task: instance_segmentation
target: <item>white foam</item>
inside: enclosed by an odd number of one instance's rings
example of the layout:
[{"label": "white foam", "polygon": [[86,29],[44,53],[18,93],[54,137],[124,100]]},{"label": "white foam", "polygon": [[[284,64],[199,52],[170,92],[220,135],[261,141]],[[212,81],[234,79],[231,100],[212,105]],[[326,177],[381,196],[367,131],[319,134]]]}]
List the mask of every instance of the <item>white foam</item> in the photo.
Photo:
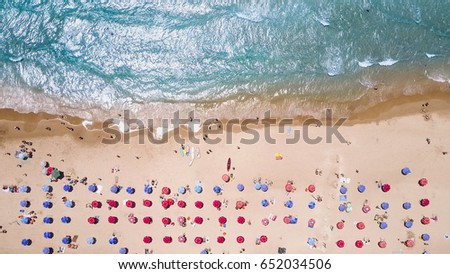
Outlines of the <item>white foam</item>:
[{"label": "white foam", "polygon": [[436,54],[432,54],[426,53],[426,55],[428,58],[432,58],[438,56]]},{"label": "white foam", "polygon": [[324,26],[329,26],[330,24],[328,20],[323,18],[316,17],[316,20],[321,24]]},{"label": "white foam", "polygon": [[431,73],[425,72],[426,77],[431,80],[442,83],[449,83],[450,85],[450,75],[444,75],[441,73]]},{"label": "white foam", "polygon": [[87,130],[88,130],[87,126],[92,126],[93,124],[93,122],[88,120],[84,120],[82,123],[82,126]]},{"label": "white foam", "polygon": [[254,11],[241,11],[243,12],[238,12],[237,11],[236,16],[242,19],[248,20],[249,21],[258,23],[259,22],[263,21],[264,19],[262,15]]},{"label": "white foam", "polygon": [[369,60],[365,59],[367,60],[361,61],[363,62],[359,61],[358,60],[358,65],[363,68],[369,67],[373,65],[374,63]]},{"label": "white foam", "polygon": [[396,60],[389,58],[383,61],[379,62],[379,65],[384,66],[390,66],[395,64],[400,60]]}]

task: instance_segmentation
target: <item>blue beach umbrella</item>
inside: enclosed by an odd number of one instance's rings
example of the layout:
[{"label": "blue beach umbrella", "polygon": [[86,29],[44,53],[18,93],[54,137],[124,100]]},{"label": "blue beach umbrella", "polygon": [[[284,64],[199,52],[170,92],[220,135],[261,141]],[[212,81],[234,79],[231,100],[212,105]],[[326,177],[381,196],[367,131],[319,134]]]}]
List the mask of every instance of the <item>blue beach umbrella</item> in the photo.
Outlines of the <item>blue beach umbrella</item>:
[{"label": "blue beach umbrella", "polygon": [[72,192],[73,191],[73,187],[70,185],[67,184],[63,186],[63,190],[67,192]]},{"label": "blue beach umbrella", "polygon": [[199,253],[202,254],[209,254],[208,250],[204,249]]},{"label": "blue beach umbrella", "polygon": [[125,248],[123,247],[119,249],[119,253],[122,254],[128,254],[128,248]]},{"label": "blue beach umbrella", "polygon": [[422,234],[421,237],[422,240],[425,241],[429,241],[430,239],[430,235],[428,234]]},{"label": "blue beach umbrella", "polygon": [[118,241],[117,237],[112,237],[109,239],[109,243],[112,245],[116,245],[118,242]]},{"label": "blue beach umbrella", "polygon": [[216,193],[220,193],[221,192],[221,188],[218,186],[214,186],[213,191]]},{"label": "blue beach umbrella", "polygon": [[292,200],[289,200],[285,202],[285,206],[288,208],[292,208],[293,207],[293,203]]},{"label": "blue beach umbrella", "polygon": [[203,189],[201,185],[197,185],[194,187],[194,191],[197,193],[202,193]]},{"label": "blue beach umbrella", "polygon": [[94,237],[91,237],[87,238],[87,244],[88,244],[92,245],[96,243],[96,238]]},{"label": "blue beach umbrella", "polygon": [[267,199],[263,199],[261,203],[263,207],[267,207],[269,204],[268,200]]},{"label": "blue beach umbrella", "polygon": [[71,218],[67,216],[63,216],[61,219],[62,223],[70,223],[71,219]]},{"label": "blue beach umbrella", "polygon": [[254,186],[256,190],[260,190],[261,188],[261,183],[257,182],[254,184]]},{"label": "blue beach umbrella", "polygon": [[53,191],[53,187],[48,185],[43,185],[42,187],[42,191],[45,192],[51,192]]},{"label": "blue beach umbrella", "polygon": [[52,208],[53,205],[52,202],[48,201],[44,201],[43,203],[43,207],[46,208]]},{"label": "blue beach umbrella", "polygon": [[338,209],[340,210],[338,211],[344,212],[346,209],[346,205],[344,204],[340,204]]},{"label": "blue beach umbrella", "polygon": [[44,217],[43,221],[45,224],[49,224],[53,223],[53,218],[49,217]]},{"label": "blue beach umbrella", "polygon": [[144,188],[144,192],[148,194],[151,194],[153,192],[153,188],[149,185],[145,185]]},{"label": "blue beach umbrella", "polygon": [[294,217],[290,217],[290,224],[296,224],[298,220],[298,218]]},{"label": "blue beach umbrella", "polygon": [[73,208],[75,205],[73,201],[72,200],[68,200],[65,202],[65,206],[69,208]]},{"label": "blue beach umbrella", "polygon": [[44,238],[48,239],[52,239],[54,235],[53,232],[44,232]]},{"label": "blue beach umbrella", "polygon": [[63,238],[62,239],[62,243],[65,244],[70,244],[72,241],[70,237],[65,237]]},{"label": "blue beach umbrella", "polygon": [[21,242],[23,246],[30,246],[32,242],[30,239],[23,239],[22,242]]},{"label": "blue beach umbrella", "polygon": [[267,192],[269,187],[268,186],[267,184],[263,184],[261,185],[261,189],[263,192]]},{"label": "blue beach umbrella", "polygon": [[21,207],[29,207],[30,206],[30,202],[27,200],[22,200],[20,203]]},{"label": "blue beach umbrella", "polygon": [[97,187],[95,184],[91,184],[90,186],[89,184],[88,190],[91,192],[96,192],[98,188]]},{"label": "blue beach umbrella", "polygon": [[118,186],[114,185],[113,185],[110,190],[111,190],[112,193],[117,194],[120,190]]},{"label": "blue beach umbrella", "polygon": [[343,186],[341,186],[340,191],[341,194],[346,194],[347,192],[347,187]]},{"label": "blue beach umbrella", "polygon": [[53,248],[49,247],[45,247],[44,249],[43,247],[43,253],[46,254],[52,254],[53,252]]},{"label": "blue beach umbrella", "polygon": [[309,239],[308,237],[307,243],[308,245],[313,246],[314,246],[316,242],[315,239],[310,237]]},{"label": "blue beach umbrella", "polygon": [[386,229],[388,226],[386,222],[380,222],[379,227],[381,229]]},{"label": "blue beach umbrella", "polygon": [[387,210],[389,207],[389,203],[385,202],[383,202],[381,203],[381,207],[383,210]]},{"label": "blue beach umbrella", "polygon": [[413,221],[409,220],[408,220],[404,222],[404,226],[407,228],[411,228],[413,225]]},{"label": "blue beach umbrella", "polygon": [[134,194],[135,193],[135,189],[132,187],[127,187],[126,192],[129,194]]},{"label": "blue beach umbrella", "polygon": [[412,172],[411,171],[408,167],[407,167],[406,167],[402,169],[401,172],[403,175],[407,175]]},{"label": "blue beach umbrella", "polygon": [[19,191],[21,192],[28,193],[32,190],[31,189],[29,186],[23,185],[19,187]]},{"label": "blue beach umbrella", "polygon": [[244,189],[244,185],[242,184],[238,184],[237,187],[238,191],[242,192]]},{"label": "blue beach umbrella", "polygon": [[22,217],[21,220],[22,223],[25,224],[29,224],[31,220],[31,218],[27,217]]},{"label": "blue beach umbrella", "polygon": [[308,205],[308,206],[310,209],[314,209],[316,205],[315,202],[310,202]]},{"label": "blue beach umbrella", "polygon": [[357,192],[363,193],[366,189],[365,185],[361,185],[363,184],[359,185],[357,189],[359,191]]},{"label": "blue beach umbrella", "polygon": [[406,203],[402,203],[404,204],[402,205],[405,210],[407,210],[411,208],[411,203],[409,202],[404,202]]},{"label": "blue beach umbrella", "polygon": [[186,192],[186,188],[184,186],[180,186],[178,189],[178,192],[181,194],[185,194]]}]

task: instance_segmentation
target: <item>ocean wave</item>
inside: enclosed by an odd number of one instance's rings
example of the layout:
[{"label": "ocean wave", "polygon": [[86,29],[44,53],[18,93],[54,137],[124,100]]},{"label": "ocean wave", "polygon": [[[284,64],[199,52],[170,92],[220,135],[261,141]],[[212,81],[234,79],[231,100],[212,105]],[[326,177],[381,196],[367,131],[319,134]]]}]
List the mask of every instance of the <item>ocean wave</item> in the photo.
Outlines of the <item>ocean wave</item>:
[{"label": "ocean wave", "polygon": [[427,58],[432,58],[438,56],[436,54],[432,54],[426,53]]},{"label": "ocean wave", "polygon": [[445,74],[442,72],[433,72],[431,73],[425,72],[425,74],[427,78],[436,82],[442,83],[446,83],[450,84],[450,76],[449,74]]},{"label": "ocean wave", "polygon": [[391,58],[388,58],[378,63],[381,66],[391,66],[397,63],[398,61],[399,63],[399,60],[395,60]]},{"label": "ocean wave", "polygon": [[371,66],[375,64],[371,61],[367,59],[363,61],[358,61],[358,65],[363,68],[371,67]]}]

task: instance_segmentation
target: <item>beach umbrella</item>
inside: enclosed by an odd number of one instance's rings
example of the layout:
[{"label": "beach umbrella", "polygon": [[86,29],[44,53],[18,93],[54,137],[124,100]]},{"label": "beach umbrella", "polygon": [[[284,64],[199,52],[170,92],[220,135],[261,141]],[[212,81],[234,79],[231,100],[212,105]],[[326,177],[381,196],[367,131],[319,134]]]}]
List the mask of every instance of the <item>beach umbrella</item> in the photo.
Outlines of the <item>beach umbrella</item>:
[{"label": "beach umbrella", "polygon": [[202,193],[203,189],[201,185],[197,184],[194,188],[194,191],[197,193]]},{"label": "beach umbrella", "polygon": [[187,193],[186,192],[186,188],[184,186],[180,186],[178,189],[178,193],[183,194]]},{"label": "beach umbrella", "polygon": [[337,223],[336,226],[336,227],[340,230],[344,228],[344,223],[341,221]]},{"label": "beach umbrella", "polygon": [[178,220],[179,225],[184,226],[186,222],[186,218],[183,216],[179,216],[177,220]]},{"label": "beach umbrella", "polygon": [[425,241],[429,241],[430,239],[430,235],[428,234],[422,234],[421,237],[422,240]]},{"label": "beach umbrella", "polygon": [[113,200],[107,200],[107,202],[110,207],[117,208],[119,204],[117,201]]},{"label": "beach umbrella", "polygon": [[73,208],[75,205],[73,201],[72,200],[68,200],[65,202],[65,206],[69,208]]},{"label": "beach umbrella", "polygon": [[287,184],[286,182],[285,189],[287,192],[292,192],[293,190],[293,184],[289,182]]},{"label": "beach umbrella", "polygon": [[41,170],[41,174],[48,176],[51,172],[49,172],[49,168],[44,168]]},{"label": "beach umbrella", "polygon": [[242,216],[238,216],[237,221],[239,224],[244,224],[245,222],[245,218]]},{"label": "beach umbrella", "polygon": [[411,220],[407,220],[404,222],[404,226],[407,228],[411,228],[413,225],[413,221]]},{"label": "beach umbrella", "polygon": [[170,198],[168,199],[167,200],[167,201],[170,206],[174,205],[175,201],[171,198]]},{"label": "beach umbrella", "polygon": [[221,236],[218,236],[217,238],[217,242],[221,244],[225,242],[225,237]]},{"label": "beach umbrella", "polygon": [[67,192],[72,192],[73,191],[73,187],[70,185],[69,184],[65,184],[63,187],[63,190]]},{"label": "beach umbrella", "polygon": [[123,247],[119,249],[119,253],[122,254],[128,254],[129,251],[128,248]]},{"label": "beach umbrella", "polygon": [[42,187],[42,191],[45,192],[50,192],[48,193],[52,192],[53,188],[52,186],[47,185],[43,185]]},{"label": "beach umbrella", "polygon": [[138,222],[138,218],[133,215],[131,215],[128,217],[128,221],[133,224],[137,223]]},{"label": "beach umbrella", "polygon": [[296,224],[298,220],[296,217],[291,216],[290,219],[290,224]]},{"label": "beach umbrella", "polygon": [[43,253],[46,254],[52,254],[53,252],[53,248],[49,247],[45,247],[44,249],[43,247]]},{"label": "beach umbrella", "polygon": [[146,207],[151,207],[152,206],[152,202],[149,200],[145,199],[144,201],[143,199],[143,205]]},{"label": "beach umbrella", "polygon": [[358,248],[362,248],[364,246],[364,242],[360,240],[358,240],[355,242],[355,246]]},{"label": "beach umbrella", "polygon": [[388,225],[386,222],[380,222],[379,227],[379,228],[384,230],[385,229],[389,226]]},{"label": "beach umbrella", "polygon": [[308,221],[308,226],[309,228],[313,228],[315,224],[315,222],[316,222],[314,218],[310,218]]},{"label": "beach umbrella", "polygon": [[24,193],[28,193],[32,190],[31,189],[29,186],[23,185],[19,187],[19,191]]},{"label": "beach umbrella", "polygon": [[221,190],[220,186],[214,186],[213,191],[218,194],[219,192],[220,194]]},{"label": "beach umbrella", "polygon": [[146,236],[143,238],[143,242],[147,244],[151,243],[152,241],[152,237],[148,236]]},{"label": "beach umbrella", "polygon": [[263,207],[267,207],[269,204],[268,200],[267,199],[263,199],[261,203]]},{"label": "beach umbrella", "polygon": [[425,225],[428,225],[430,222],[430,218],[424,216],[421,220],[421,223]]},{"label": "beach umbrella", "polygon": [[170,206],[169,202],[167,200],[163,200],[161,203],[161,204],[164,209],[168,209]]},{"label": "beach umbrella", "polygon": [[283,222],[286,224],[290,224],[290,219],[291,221],[290,216],[286,216],[283,218]]},{"label": "beach umbrella", "polygon": [[44,238],[48,239],[52,239],[54,235],[53,232],[44,232]]},{"label": "beach umbrella", "polygon": [[269,238],[265,235],[261,235],[260,237],[260,241],[263,243],[266,243],[268,239]]},{"label": "beach umbrella", "polygon": [[381,248],[386,248],[387,246],[387,245],[386,241],[381,240],[381,241],[378,242],[378,246]]},{"label": "beach umbrella", "polygon": [[181,200],[180,199],[177,203],[180,208],[185,208],[186,206],[186,202]]},{"label": "beach umbrella", "polygon": [[118,222],[118,218],[115,216],[109,216],[108,218],[108,222],[112,224],[116,224]]},{"label": "beach umbrella", "polygon": [[315,192],[316,189],[315,185],[311,184],[310,184],[307,189],[308,189],[308,191],[312,193]]},{"label": "beach umbrella", "polygon": [[185,235],[181,235],[178,237],[178,241],[181,243],[185,243],[187,240],[186,236]]},{"label": "beach umbrella", "polygon": [[49,224],[53,223],[53,218],[49,217],[44,217],[43,221],[45,224]]},{"label": "beach umbrella", "polygon": [[100,201],[97,201],[95,200],[91,202],[92,207],[95,208],[101,208],[102,205]]},{"label": "beach umbrella", "polygon": [[194,218],[194,222],[197,224],[202,224],[203,222],[203,218],[199,216],[197,216]]},{"label": "beach umbrella", "polygon": [[269,223],[269,219],[267,218],[263,218],[261,221],[261,223],[265,226],[267,226]]},{"label": "beach umbrella", "polygon": [[171,219],[167,217],[163,217],[165,218],[162,218],[162,222],[165,226],[171,224]]},{"label": "beach umbrella", "polygon": [[407,175],[412,172],[411,171],[408,167],[407,167],[406,167],[402,169],[401,172],[403,175]]},{"label": "beach umbrella", "polygon": [[94,237],[88,237],[87,240],[87,244],[88,244],[92,245],[96,243],[96,238]]},{"label": "beach umbrella", "polygon": [[227,183],[230,181],[230,176],[227,174],[223,174],[222,176],[222,180]]},{"label": "beach umbrella", "polygon": [[20,202],[20,206],[23,207],[29,207],[30,206],[30,202],[27,200],[23,200]]},{"label": "beach umbrella", "polygon": [[167,244],[171,243],[172,241],[172,237],[170,236],[166,236],[163,238],[163,242]]},{"label": "beach umbrella", "polygon": [[151,194],[153,192],[153,188],[149,185],[145,185],[144,188],[144,193]]},{"label": "beach umbrella", "polygon": [[59,170],[57,169],[53,169],[51,173],[51,177],[55,179],[56,179],[60,178],[61,174]]},{"label": "beach umbrella", "polygon": [[245,239],[243,236],[238,236],[236,239],[237,243],[241,244],[244,243]]},{"label": "beach umbrella", "polygon": [[135,188],[131,187],[127,187],[126,192],[129,194],[134,194],[135,192]]},{"label": "beach umbrella", "polygon": [[285,207],[290,208],[294,207],[293,206],[293,204],[292,200],[289,200],[285,202]]},{"label": "beach umbrella", "polygon": [[261,189],[263,192],[267,192],[268,190],[268,185],[267,184],[263,184],[261,185]]},{"label": "beach umbrella", "polygon": [[391,188],[389,184],[383,184],[381,187],[382,191],[384,192],[388,192]]},{"label": "beach umbrella", "polygon": [[26,153],[20,153],[19,155],[18,153],[18,158],[24,160],[28,159],[28,154]]},{"label": "beach umbrella", "polygon": [[111,190],[112,193],[117,194],[120,190],[120,188],[118,186],[114,185],[113,185],[110,190]]},{"label": "beach umbrella", "polygon": [[49,162],[43,161],[42,160],[40,164],[41,168],[45,168],[48,167],[49,164],[47,163]]},{"label": "beach umbrella", "polygon": [[261,188],[261,183],[257,182],[254,184],[254,186],[256,190],[260,190]]},{"label": "beach umbrella", "polygon": [[363,193],[366,189],[365,185],[359,184],[361,185],[358,185],[357,189],[359,193]]},{"label": "beach umbrella", "polygon": [[218,218],[219,223],[221,224],[225,224],[227,222],[227,218],[223,216],[222,216]]},{"label": "beach umbrella", "polygon": [[30,246],[32,243],[31,239],[23,239],[21,243],[22,243],[23,246]]},{"label": "beach umbrella", "polygon": [[405,245],[408,247],[413,247],[415,243],[414,240],[410,239],[409,239],[405,241]]},{"label": "beach umbrella", "polygon": [[195,243],[198,244],[202,244],[203,242],[203,238],[201,237],[195,237],[194,240]]},{"label": "beach umbrella", "polygon": [[346,194],[347,192],[347,187],[343,186],[341,186],[340,189],[340,193],[342,194]]},{"label": "beach umbrella", "polygon": [[236,200],[236,205],[235,207],[236,209],[240,209],[244,208],[246,204],[242,201],[238,200],[237,202]]},{"label": "beach umbrella", "polygon": [[196,201],[195,203],[195,207],[199,208],[199,209],[203,208],[204,205],[202,201]]},{"label": "beach umbrella", "polygon": [[411,203],[410,202],[407,202],[403,203],[402,207],[406,210],[407,210],[411,208]]},{"label": "beach umbrella", "polygon": [[109,243],[112,245],[116,245],[118,242],[118,238],[114,236],[109,239]]},{"label": "beach umbrella", "polygon": [[61,219],[62,223],[70,223],[71,222],[71,218],[67,216],[63,216]]},{"label": "beach umbrella", "polygon": [[346,205],[344,204],[340,204],[338,208],[340,212],[344,212],[346,209]]},{"label": "beach umbrella", "polygon": [[382,202],[381,205],[380,205],[383,210],[387,210],[389,207],[389,203],[385,202]]},{"label": "beach umbrella", "polygon": [[52,202],[48,201],[44,201],[43,203],[43,207],[46,208],[52,208],[53,205]]},{"label": "beach umbrella", "polygon": [[420,200],[420,205],[424,207],[428,206],[430,203],[429,199],[425,198]]},{"label": "beach umbrella", "polygon": [[368,213],[371,209],[369,205],[368,204],[364,204],[362,208],[362,210],[364,213]]},{"label": "beach umbrella", "polygon": [[365,228],[365,224],[362,222],[358,222],[356,225],[356,226],[359,230],[363,230]]},{"label": "beach umbrella", "polygon": [[126,202],[126,206],[129,208],[134,208],[135,206],[135,202],[131,200],[127,200]]},{"label": "beach umbrella", "polygon": [[310,209],[314,209],[316,205],[315,202],[310,202],[308,205],[308,206]]},{"label": "beach umbrella", "polygon": [[244,185],[242,184],[238,184],[237,187],[238,191],[242,192],[244,189]]},{"label": "beach umbrella", "polygon": [[316,239],[314,238],[309,237],[307,240],[307,244],[312,247],[315,246],[316,242]]},{"label": "beach umbrella", "polygon": [[213,203],[213,207],[217,208],[218,209],[221,207],[222,203],[218,200],[214,200]]},{"label": "beach umbrella", "polygon": [[418,183],[419,183],[420,186],[424,186],[428,184],[428,180],[425,178],[421,178]]},{"label": "beach umbrella", "polygon": [[95,217],[89,217],[88,220],[89,225],[90,224],[94,224],[98,223],[98,219]]},{"label": "beach umbrella", "polygon": [[91,192],[96,192],[98,189],[96,185],[95,184],[91,184],[90,186],[89,184],[88,190]]},{"label": "beach umbrella", "polygon": [[338,240],[336,243],[336,244],[339,248],[343,248],[345,246],[345,242],[342,240]]},{"label": "beach umbrella", "polygon": [[143,218],[143,222],[146,224],[151,224],[152,222],[152,218],[148,216],[147,216]]},{"label": "beach umbrella", "polygon": [[171,189],[168,187],[163,187],[162,190],[162,194],[167,195],[169,195],[171,193]]},{"label": "beach umbrella", "polygon": [[65,244],[70,244],[72,242],[71,237],[65,236],[67,237],[62,238],[62,243]]}]

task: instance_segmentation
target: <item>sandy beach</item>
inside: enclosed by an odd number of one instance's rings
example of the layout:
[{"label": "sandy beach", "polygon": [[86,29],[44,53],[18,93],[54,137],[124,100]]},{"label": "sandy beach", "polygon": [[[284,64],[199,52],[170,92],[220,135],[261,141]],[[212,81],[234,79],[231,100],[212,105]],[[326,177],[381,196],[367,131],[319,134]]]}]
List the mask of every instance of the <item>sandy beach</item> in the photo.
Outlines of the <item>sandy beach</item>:
[{"label": "sandy beach", "polygon": [[[180,156],[180,145],[170,138],[168,144],[138,144],[135,136],[129,144],[102,145],[101,139],[109,136],[100,130],[86,130],[77,120],[42,114],[20,114],[3,109],[0,118],[0,179],[3,190],[0,194],[0,205],[3,210],[0,216],[0,253],[42,253],[45,247],[53,248],[53,253],[85,254],[96,253],[119,253],[121,248],[127,248],[127,253],[202,253],[276,253],[450,253],[450,222],[447,211],[450,189],[448,178],[450,142],[449,136],[450,122],[449,99],[445,96],[416,96],[378,106],[349,120],[339,129],[346,142],[341,144],[335,137],[331,143],[306,144],[302,139],[296,144],[285,144],[288,132],[271,134],[277,144],[269,144],[263,140],[251,145],[240,144],[240,139],[248,137],[245,132],[234,131],[233,142],[210,145],[203,141],[198,144],[185,143],[199,152],[190,166],[191,156]],[[63,172],[60,179],[50,182],[51,175],[42,174],[42,161]],[[310,136],[325,136],[327,127],[309,127]],[[21,148],[33,154],[30,159],[18,159],[14,154]],[[107,200],[117,200],[118,208],[109,208]],[[123,188],[116,194],[110,191],[113,184]],[[175,203],[165,210],[162,203],[171,200]],[[236,209],[236,201],[247,203],[243,209]],[[179,216],[187,218],[185,227],[178,223]],[[117,216],[117,224],[108,223],[109,216]],[[286,183],[292,181],[293,191],[286,191]],[[61,222],[63,215],[71,218],[70,224]],[[200,181],[203,190],[200,194],[194,190]],[[101,202],[101,208],[92,208],[92,201]],[[53,217],[53,224],[44,223],[44,217]],[[212,205],[216,199],[221,203],[220,211]],[[70,235],[71,244],[63,244],[62,239]],[[170,188],[171,194],[162,195],[164,186]],[[233,177],[228,183],[221,178],[224,174]],[[43,186],[52,186],[53,192],[42,191]],[[43,206],[45,200],[54,204],[50,209]],[[130,213],[137,218],[136,224],[129,221]],[[218,223],[221,216],[227,219],[225,226]],[[109,244],[113,235],[118,239],[118,244]],[[170,224],[163,225],[163,217],[171,218]],[[126,200],[134,201],[135,207],[127,207]],[[421,199],[429,199],[427,207],[420,204]],[[152,188],[152,193],[144,193],[145,185]],[[412,228],[404,227],[407,220],[412,220]],[[428,179],[425,186],[418,185],[422,178]],[[74,207],[67,207],[64,201],[73,201]],[[193,222],[197,216],[204,220],[201,224]],[[180,187],[188,188],[185,194],[178,193]],[[164,243],[165,236],[173,238],[171,243]],[[259,182],[263,189],[255,190],[255,182]],[[196,201],[204,202],[202,208],[196,208]],[[88,224],[89,217],[95,218],[96,224]],[[144,223],[144,217],[151,217],[151,224]],[[87,244],[90,237],[95,237],[95,244]],[[411,172],[405,175],[401,172],[406,166]],[[127,192],[128,186],[135,189],[134,195]],[[179,200],[187,203],[185,208],[178,206]],[[97,192],[89,191],[92,184],[97,186]],[[146,235],[151,237],[151,243],[143,242]],[[218,236],[225,237],[224,243],[218,243]],[[52,237],[44,237],[44,232],[52,232]],[[28,246],[21,243],[25,239],[31,240]],[[65,191],[65,185],[70,185],[73,191]],[[410,210],[403,207],[408,201],[411,205]],[[387,245],[381,249],[379,241],[384,241]],[[22,219],[30,216],[31,225]],[[289,225],[284,222],[287,216],[291,216]],[[363,205],[370,207],[368,212],[363,212]],[[243,184],[244,190],[239,192],[238,184]],[[244,242],[238,243],[238,236],[244,237]],[[220,193],[215,193],[214,186],[220,187]],[[196,243],[196,237],[202,238],[202,243]],[[391,188],[387,191],[382,191],[387,184]],[[228,158],[232,164],[227,172]],[[178,241],[183,234],[186,242]],[[345,211],[338,210],[342,204]]]}]

